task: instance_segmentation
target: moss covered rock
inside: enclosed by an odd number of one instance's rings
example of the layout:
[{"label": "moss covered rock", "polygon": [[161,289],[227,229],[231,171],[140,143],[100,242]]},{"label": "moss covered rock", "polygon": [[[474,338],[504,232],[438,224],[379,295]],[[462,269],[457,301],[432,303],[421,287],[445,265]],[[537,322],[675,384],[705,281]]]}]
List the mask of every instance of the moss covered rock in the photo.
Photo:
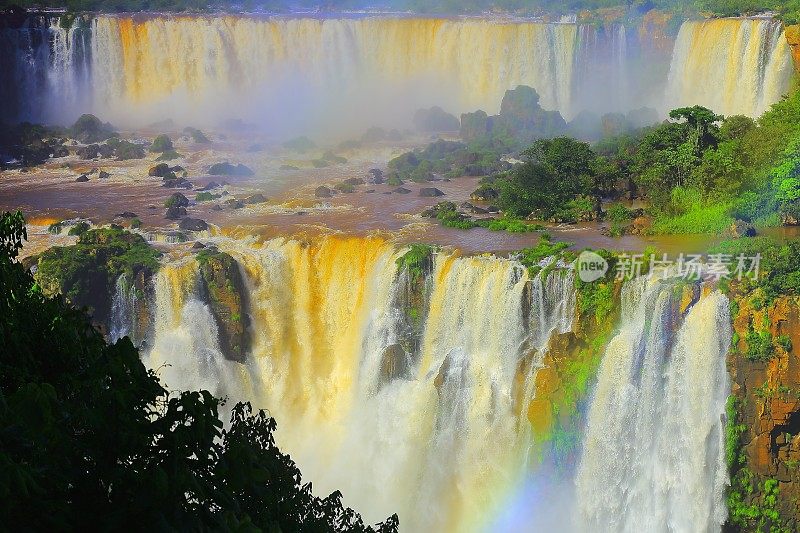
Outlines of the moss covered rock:
[{"label": "moss covered rock", "polygon": [[233,361],[243,362],[249,348],[248,319],[246,312],[244,283],[237,263],[233,257],[212,247],[200,250],[196,257],[199,265],[201,282],[213,315],[218,325],[220,346],[225,357]]},{"label": "moss covered rock", "polygon": [[72,246],[51,248],[41,254],[36,261],[36,281],[47,295],[61,294],[75,306],[88,308],[96,325],[107,328],[111,314],[112,297],[118,280],[124,274],[134,281],[138,280],[140,290],[145,290],[149,284],[149,280],[158,268],[160,253],[152,247],[139,235],[115,228],[87,230],[81,234],[76,244]]}]

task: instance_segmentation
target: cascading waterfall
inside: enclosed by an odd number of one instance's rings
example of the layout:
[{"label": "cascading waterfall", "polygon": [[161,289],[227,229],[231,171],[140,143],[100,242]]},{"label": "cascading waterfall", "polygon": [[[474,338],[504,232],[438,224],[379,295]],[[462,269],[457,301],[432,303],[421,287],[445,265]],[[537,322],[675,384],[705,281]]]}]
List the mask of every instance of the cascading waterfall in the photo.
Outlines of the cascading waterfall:
[{"label": "cascading waterfall", "polygon": [[111,341],[114,342],[126,336],[130,337],[135,343],[135,337],[134,333],[137,329],[137,297],[135,289],[132,285],[128,276],[124,274],[118,278],[115,287],[115,291],[112,300],[112,305],[108,336]]},{"label": "cascading waterfall", "polygon": [[[179,389],[202,387],[235,400],[251,400],[256,407],[269,409],[279,422],[278,438],[320,495],[338,489],[372,522],[397,511],[404,530],[477,531],[524,472],[531,435],[516,388],[521,381],[531,388],[538,365],[521,365],[522,359],[539,356],[552,333],[571,329],[575,302],[571,270],[555,269],[545,278],[529,279],[528,271],[515,261],[490,257],[462,257],[438,252],[423,284],[424,298],[412,299],[424,309],[408,308],[408,271],[398,272],[397,260],[403,252],[380,238],[327,238],[309,244],[279,238],[256,245],[216,238],[217,246],[237,259],[244,275],[251,316],[252,346],[244,365],[224,359],[216,339],[217,326],[198,289],[198,264],[191,256],[164,264],[155,278],[155,333],[147,362],[171,387]],[[409,322],[421,321],[417,342],[405,342]]]},{"label": "cascading waterfall", "polygon": [[[573,95],[573,108],[601,113],[610,112],[626,112],[636,106],[653,105],[649,87],[644,87],[643,80],[632,80],[631,75],[633,58],[628,43],[632,38],[624,24],[614,24],[605,28],[592,25],[578,25],[578,50],[574,58],[576,71]],[[638,88],[636,98],[633,98],[628,86],[634,82]]]},{"label": "cascading waterfall", "polygon": [[686,295],[676,283],[642,277],[627,284],[623,289],[621,330],[607,347],[599,370],[598,381],[589,413],[582,458],[576,480],[580,530],[618,532],[649,531],[677,532],[718,531],[727,516],[723,493],[728,481],[724,453],[724,422],[725,404],[730,387],[725,358],[732,337],[727,298],[717,291],[702,296],[687,310],[683,310]]},{"label": "cascading waterfall", "polygon": [[625,111],[647,105],[664,111],[674,106],[700,103],[722,113],[757,115],[787,91],[791,69],[791,56],[779,22],[768,19],[726,19],[684,23],[674,48],[665,92],[667,66],[663,57],[639,57],[644,44],[637,40],[635,30],[616,23],[602,28],[584,24],[493,20],[380,17],[324,19],[241,16],[156,16],[145,18],[100,15],[89,21],[60,22],[58,18],[32,17],[22,28],[0,28],[0,63],[6,74],[0,86],[0,110],[11,119],[67,121],[88,110],[120,124],[138,125],[167,117],[196,123],[199,106],[208,121],[243,115],[264,125],[291,125],[300,130],[316,127],[323,116],[338,127],[351,123],[357,109],[369,109],[374,121],[405,122],[415,108],[438,104],[455,113],[479,109],[495,113],[505,91],[523,83],[539,91],[543,108],[558,110],[568,119],[584,109],[596,112]]},{"label": "cascading waterfall", "polygon": [[756,117],[778,100],[788,90],[793,71],[791,54],[780,22],[770,19],[759,18],[755,19],[719,19],[700,22],[687,22],[682,25],[674,49],[666,91],[667,109],[685,105],[703,105],[725,115],[742,114]]},{"label": "cascading waterfall", "polygon": [[93,107],[91,87],[92,66],[91,61],[91,31],[82,19],[64,22],[58,17],[31,17],[19,28],[7,27],[0,29],[0,67],[4,75],[0,78],[0,113],[5,120],[59,121],[73,120],[76,109],[88,110]]},{"label": "cascading waterfall", "polygon": [[[122,103],[127,107],[158,104],[176,95],[207,104],[206,109],[215,109],[215,104],[238,105],[231,95],[264,105],[279,99],[283,108],[288,103],[301,104],[289,96],[298,92],[304,96],[302,104],[316,106],[323,97],[338,104],[376,102],[381,90],[392,96],[392,106],[443,104],[455,112],[480,108],[496,113],[505,90],[524,83],[539,90],[543,107],[569,113],[576,26],[535,23],[505,23],[475,19],[381,18],[338,19],[230,17],[159,17],[142,20],[100,16],[94,21],[94,66],[97,71],[119,73],[97,80],[99,96],[110,112]],[[422,97],[417,102],[409,102],[408,90]]]}]

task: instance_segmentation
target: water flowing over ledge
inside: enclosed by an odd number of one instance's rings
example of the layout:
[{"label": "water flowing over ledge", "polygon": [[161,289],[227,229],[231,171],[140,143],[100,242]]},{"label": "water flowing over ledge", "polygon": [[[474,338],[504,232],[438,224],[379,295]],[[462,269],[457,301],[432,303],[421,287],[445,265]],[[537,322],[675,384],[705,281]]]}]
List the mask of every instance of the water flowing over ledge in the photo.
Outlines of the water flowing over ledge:
[{"label": "water flowing over ledge", "polygon": [[[465,257],[438,251],[412,271],[397,261],[407,252],[379,238],[327,237],[310,242],[276,239],[256,244],[222,238],[212,240],[221,252],[232,256],[242,277],[250,339],[244,363],[226,359],[207,281],[194,255],[168,258],[152,281],[152,326],[145,345],[146,361],[173,389],[205,388],[234,400],[250,400],[279,419],[279,440],[305,470],[320,495],[341,488],[347,502],[362,509],[369,520],[397,511],[404,530],[478,531],[501,513],[528,477],[536,476],[539,455],[531,455],[538,438],[525,415],[537,394],[537,375],[556,336],[574,335],[578,313],[572,268],[543,269],[534,277],[516,261],[489,256]],[[574,530],[633,531],[643,524],[669,524],[679,531],[716,531],[727,516],[722,493],[728,479],[723,457],[724,404],[730,388],[724,361],[731,335],[726,297],[701,285],[638,279],[623,285],[620,328],[604,352],[593,395],[589,400],[579,469],[548,485],[551,492],[569,490],[575,475]],[[138,307],[129,284],[119,282],[113,307],[114,336],[132,331],[123,327]]]},{"label": "water flowing over ledge", "polygon": [[217,120],[237,114],[268,125],[291,123],[299,127],[321,127],[320,116],[340,126],[358,110],[369,110],[376,122],[406,120],[415,108],[439,104],[456,113],[480,109],[495,113],[505,91],[523,83],[538,90],[543,108],[559,110],[568,120],[582,110],[605,113],[651,106],[663,113],[671,107],[701,103],[726,114],[758,115],[787,90],[792,71],[791,54],[779,22],[768,19],[724,19],[683,23],[673,50],[636,28],[496,20],[374,17],[325,19],[233,16],[157,16],[144,18],[101,16],[86,21],[80,18],[64,29],[57,20],[30,21],[26,27],[0,31],[3,71],[10,73],[0,89],[3,115],[22,119],[68,121],[89,110],[123,124],[156,120],[166,115],[196,123],[200,118]]}]

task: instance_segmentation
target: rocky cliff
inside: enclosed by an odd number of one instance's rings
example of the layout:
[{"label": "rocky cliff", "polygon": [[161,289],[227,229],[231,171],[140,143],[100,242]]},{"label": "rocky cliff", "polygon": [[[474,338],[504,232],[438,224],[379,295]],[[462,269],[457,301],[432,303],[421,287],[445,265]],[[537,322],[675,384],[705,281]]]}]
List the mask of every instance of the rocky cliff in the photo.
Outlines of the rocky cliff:
[{"label": "rocky cliff", "polygon": [[787,41],[791,49],[793,59],[796,72],[800,73],[800,25],[793,25],[785,27],[785,33]]},{"label": "rocky cliff", "polygon": [[800,371],[800,358],[797,353],[800,342],[800,297],[781,296],[768,303],[759,291],[748,294],[735,296],[732,317],[735,332],[728,361],[733,387],[729,408],[729,457],[733,462],[731,495],[729,499],[730,531],[746,531],[755,528],[772,531],[797,531],[800,526]]},{"label": "rocky cliff", "polygon": [[201,282],[206,296],[206,300],[218,325],[220,346],[224,355],[228,358],[240,362],[244,361],[249,345],[247,332],[248,318],[246,311],[244,283],[237,262],[228,254],[210,247],[200,251],[196,256],[199,266]]}]

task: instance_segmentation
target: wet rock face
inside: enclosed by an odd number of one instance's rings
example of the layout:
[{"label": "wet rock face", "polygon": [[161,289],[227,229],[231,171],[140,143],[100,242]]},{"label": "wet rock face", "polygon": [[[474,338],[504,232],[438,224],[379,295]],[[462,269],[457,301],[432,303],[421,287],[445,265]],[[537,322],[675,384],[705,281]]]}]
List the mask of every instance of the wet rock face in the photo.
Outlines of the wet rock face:
[{"label": "wet rock face", "polygon": [[219,335],[220,347],[226,358],[240,362],[244,362],[249,346],[249,336],[247,330],[249,322],[246,312],[246,304],[244,300],[244,283],[237,262],[228,254],[209,247],[200,251],[197,255],[202,285],[207,297],[207,301],[219,328]]},{"label": "wet rock face", "polygon": [[[736,300],[740,308],[733,318],[735,337],[728,361],[733,387],[733,393],[739,401],[738,422],[746,428],[740,441],[746,460],[746,467],[753,473],[755,489],[751,497],[755,503],[764,497],[762,489],[766,480],[775,479],[779,490],[776,507],[782,518],[795,521],[789,524],[796,528],[800,526],[796,503],[800,497],[800,357],[797,352],[800,347],[800,298],[782,295],[769,305],[764,305],[752,296]],[[758,340],[752,334],[759,331],[767,341],[767,348],[755,355],[754,346]]]}]

